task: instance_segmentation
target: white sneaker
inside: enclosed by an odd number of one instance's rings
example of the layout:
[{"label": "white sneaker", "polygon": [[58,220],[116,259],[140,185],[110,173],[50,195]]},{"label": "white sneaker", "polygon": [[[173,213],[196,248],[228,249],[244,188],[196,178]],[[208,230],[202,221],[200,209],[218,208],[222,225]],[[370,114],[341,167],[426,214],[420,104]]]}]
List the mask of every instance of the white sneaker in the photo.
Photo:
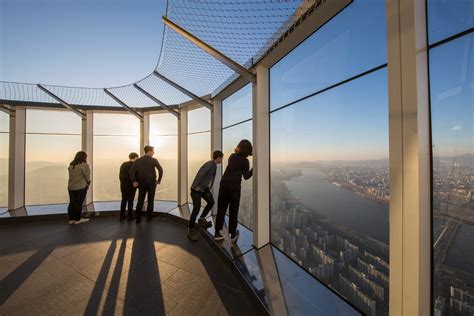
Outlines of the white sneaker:
[{"label": "white sneaker", "polygon": [[69,220],[68,224],[70,225],[75,224],[75,221],[73,220]]},{"label": "white sneaker", "polygon": [[80,220],[75,222],[75,224],[81,224],[89,221],[91,219],[87,218],[81,218]]}]

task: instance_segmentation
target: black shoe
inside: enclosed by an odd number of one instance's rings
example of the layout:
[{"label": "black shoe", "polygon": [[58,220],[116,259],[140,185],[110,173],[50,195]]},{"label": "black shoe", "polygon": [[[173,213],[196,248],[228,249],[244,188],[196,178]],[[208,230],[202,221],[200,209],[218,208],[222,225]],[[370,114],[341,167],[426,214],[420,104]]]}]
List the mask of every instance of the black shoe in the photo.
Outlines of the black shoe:
[{"label": "black shoe", "polygon": [[146,221],[148,222],[152,221],[153,217],[147,217]]},{"label": "black shoe", "polygon": [[231,242],[233,243],[237,242],[238,239],[240,235],[239,230],[237,230],[235,234],[236,235],[231,235]]},{"label": "black shoe", "polygon": [[127,218],[125,216],[120,216],[120,221],[123,221]]},{"label": "black shoe", "polygon": [[212,222],[210,221],[208,221],[204,218],[199,218],[198,221],[198,225],[203,228],[206,229],[212,227]]},{"label": "black shoe", "polygon": [[132,217],[129,217],[128,216],[127,221],[131,221],[137,218],[134,216],[130,216]]},{"label": "black shoe", "polygon": [[199,233],[196,227],[192,228],[188,228],[188,238],[193,241],[198,241],[199,239]]},{"label": "black shoe", "polygon": [[224,235],[223,237],[219,232],[216,232],[214,236],[214,240],[217,241],[222,241],[224,239]]},{"label": "black shoe", "polygon": [[137,224],[141,222],[141,218],[139,217],[137,217],[136,222]]}]

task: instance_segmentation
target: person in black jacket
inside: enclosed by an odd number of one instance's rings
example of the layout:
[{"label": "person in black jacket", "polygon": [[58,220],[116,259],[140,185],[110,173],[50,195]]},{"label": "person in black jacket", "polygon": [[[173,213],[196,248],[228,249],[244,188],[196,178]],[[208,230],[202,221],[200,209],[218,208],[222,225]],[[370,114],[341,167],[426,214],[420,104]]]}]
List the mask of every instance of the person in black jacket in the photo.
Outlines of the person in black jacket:
[{"label": "person in black jacket", "polygon": [[220,232],[223,227],[225,215],[228,207],[229,211],[229,231],[232,242],[236,242],[239,236],[239,232],[237,229],[237,222],[241,191],[241,181],[242,177],[247,181],[252,175],[252,170],[249,165],[249,161],[247,157],[252,155],[253,148],[252,147],[251,142],[245,139],[240,141],[234,153],[229,156],[228,164],[221,180],[220,185],[218,201],[218,206],[215,229],[214,239],[217,241],[224,239]]},{"label": "person in black jacket", "polygon": [[[157,159],[153,158],[154,152],[154,147],[148,145],[144,147],[145,155],[137,159],[133,164],[130,170],[130,178],[134,187],[138,187],[139,193],[136,211],[137,216],[136,220],[137,224],[141,222],[141,217],[145,198],[147,195],[147,220],[151,222],[154,208],[154,201],[157,183],[160,185],[163,174],[163,170]],[[159,171],[158,181],[156,177],[156,169]]]},{"label": "person in black jacket", "polygon": [[198,241],[199,232],[197,231],[195,222],[198,214],[201,208],[201,199],[205,200],[207,204],[204,209],[198,221],[198,225],[206,229],[212,226],[212,222],[206,220],[206,217],[214,205],[214,199],[211,191],[210,190],[213,185],[217,169],[217,165],[222,163],[223,153],[220,151],[214,151],[213,155],[213,159],[208,161],[201,166],[195,177],[191,187],[191,196],[193,204],[193,210],[190,219],[188,231],[188,238],[194,241]]},{"label": "person in black jacket", "polygon": [[[126,218],[133,221],[133,204],[136,192],[136,188],[134,187],[132,182],[130,178],[130,170],[135,160],[139,157],[137,153],[133,152],[129,154],[129,160],[123,163],[120,168],[119,175],[121,194],[122,196],[120,212],[120,221],[122,221]],[[128,216],[126,217],[125,213],[128,204]]]}]

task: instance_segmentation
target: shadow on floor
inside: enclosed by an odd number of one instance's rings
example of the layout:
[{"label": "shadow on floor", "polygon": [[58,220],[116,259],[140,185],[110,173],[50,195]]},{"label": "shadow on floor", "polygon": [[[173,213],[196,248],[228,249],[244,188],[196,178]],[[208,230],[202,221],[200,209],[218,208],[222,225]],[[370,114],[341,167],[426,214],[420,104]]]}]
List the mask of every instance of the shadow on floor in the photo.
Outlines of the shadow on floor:
[{"label": "shadow on floor", "polygon": [[119,222],[116,218],[96,218],[85,224],[69,226],[62,221],[4,225],[0,232],[0,238],[14,242],[0,245],[0,275],[2,279],[0,289],[0,315],[21,314],[83,314],[87,315],[108,314],[159,314],[252,315],[256,314],[254,307],[231,272],[204,239],[194,243],[187,239],[185,226],[168,219],[160,218],[148,223]]}]

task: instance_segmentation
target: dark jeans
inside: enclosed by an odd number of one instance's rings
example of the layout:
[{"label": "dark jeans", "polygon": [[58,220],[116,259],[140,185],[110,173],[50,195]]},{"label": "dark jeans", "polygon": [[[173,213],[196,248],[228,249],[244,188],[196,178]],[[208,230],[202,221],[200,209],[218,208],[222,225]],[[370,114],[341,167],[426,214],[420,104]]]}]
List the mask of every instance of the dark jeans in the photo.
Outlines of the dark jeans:
[{"label": "dark jeans", "polygon": [[223,228],[225,216],[227,209],[229,209],[229,232],[233,237],[236,233],[238,220],[238,213],[240,201],[241,190],[231,190],[221,186],[219,190],[218,204],[218,208],[216,220],[216,234]]},{"label": "dark jeans", "polygon": [[133,205],[136,192],[136,188],[130,185],[126,184],[127,185],[121,185],[121,191],[122,197],[120,211],[120,216],[121,218],[125,218],[125,214],[127,206],[128,206],[128,218],[132,218],[133,216]]},{"label": "dark jeans", "polygon": [[68,206],[68,212],[69,220],[73,220],[78,221],[81,219],[82,211],[82,206],[85,199],[87,193],[88,187],[85,188],[80,190],[68,190],[69,194],[70,202]]},{"label": "dark jeans", "polygon": [[142,217],[142,212],[145,198],[147,195],[147,217],[150,218],[153,216],[154,202],[156,187],[156,182],[154,181],[141,181],[143,182],[139,182],[139,186],[138,188],[139,192],[137,206],[137,220]]},{"label": "dark jeans", "polygon": [[193,209],[190,220],[189,227],[189,228],[193,228],[195,227],[195,223],[197,216],[200,211],[201,207],[201,199],[204,199],[207,203],[200,217],[200,218],[204,218],[208,215],[215,203],[214,200],[212,193],[208,190],[201,192],[191,189],[191,196],[193,204]]}]

